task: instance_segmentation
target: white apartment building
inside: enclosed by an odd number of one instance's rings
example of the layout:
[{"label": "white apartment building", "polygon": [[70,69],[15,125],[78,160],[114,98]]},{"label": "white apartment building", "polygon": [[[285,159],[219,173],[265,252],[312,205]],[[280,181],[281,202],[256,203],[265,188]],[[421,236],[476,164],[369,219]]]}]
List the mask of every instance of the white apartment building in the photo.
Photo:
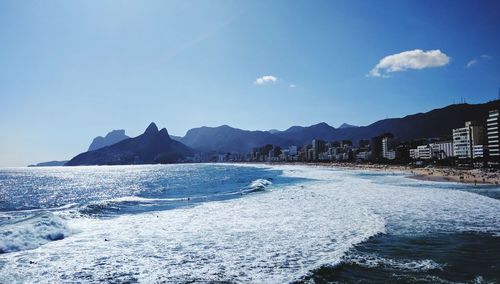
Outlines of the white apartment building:
[{"label": "white apartment building", "polygon": [[487,122],[487,139],[489,154],[489,160],[488,162],[489,166],[496,166],[500,165],[500,149],[499,145],[500,135],[499,129],[500,115],[500,111],[497,109],[489,111]]},{"label": "white apartment building", "polygon": [[385,136],[382,140],[382,157],[386,159],[393,160],[396,158],[396,153],[394,150],[390,149],[390,143],[392,138],[386,137]]},{"label": "white apartment building", "polygon": [[429,160],[434,158],[439,160],[446,159],[453,156],[453,142],[438,142],[436,143],[430,143],[432,144],[418,146],[417,148],[411,149],[409,150],[410,158],[417,160]]},{"label": "white apartment building", "polygon": [[453,129],[453,155],[461,159],[470,159],[472,156],[473,147],[476,145],[481,145],[483,138],[483,128],[469,121],[465,123],[465,127],[456,129]]},{"label": "white apartment building", "polygon": [[474,145],[473,148],[473,157],[474,159],[479,158],[484,158],[485,156],[485,145]]},{"label": "white apartment building", "polygon": [[433,155],[432,149],[433,148],[428,145],[420,145],[422,146],[417,146],[417,148],[418,158],[424,160],[428,160],[432,159]]},{"label": "white apartment building", "polygon": [[450,141],[446,142],[443,142],[431,143],[430,146],[432,150],[433,157],[438,159],[441,160],[453,157],[453,143]]}]

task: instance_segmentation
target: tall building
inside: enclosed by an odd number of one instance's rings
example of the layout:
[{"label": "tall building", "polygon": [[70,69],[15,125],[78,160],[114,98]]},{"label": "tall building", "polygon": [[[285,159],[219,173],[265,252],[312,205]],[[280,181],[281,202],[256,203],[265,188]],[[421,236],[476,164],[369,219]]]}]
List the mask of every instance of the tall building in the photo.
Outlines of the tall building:
[{"label": "tall building", "polygon": [[430,145],[432,149],[433,153],[433,157],[437,158],[438,160],[442,160],[447,159],[451,157],[453,157],[453,144],[450,140],[446,142],[441,142],[431,143]]},{"label": "tall building", "polygon": [[325,142],[325,141],[317,139],[313,139],[315,140],[312,140],[312,145],[313,155],[312,160],[318,160],[319,156],[319,154],[324,152],[326,151]]},{"label": "tall building", "polygon": [[300,151],[301,152],[300,157],[301,155],[301,160],[306,161],[310,161],[309,152],[309,151],[311,147],[311,146],[306,144],[306,145],[303,146]]},{"label": "tall building", "polygon": [[382,140],[380,136],[371,137],[370,142],[371,160],[374,161],[379,161],[382,156]]},{"label": "tall building", "polygon": [[382,157],[389,160],[394,160],[396,157],[395,147],[396,145],[395,140],[391,137],[390,137],[387,136],[382,138]]},{"label": "tall building", "polygon": [[459,159],[471,159],[474,147],[474,146],[478,145],[482,145],[484,140],[483,137],[484,133],[482,127],[468,120],[463,128],[453,129],[453,154]]},{"label": "tall building", "polygon": [[500,153],[499,142],[500,140],[499,127],[500,111],[497,109],[489,111],[489,115],[487,121],[487,140],[488,144],[489,156],[488,165],[491,167],[498,167],[500,164]]}]

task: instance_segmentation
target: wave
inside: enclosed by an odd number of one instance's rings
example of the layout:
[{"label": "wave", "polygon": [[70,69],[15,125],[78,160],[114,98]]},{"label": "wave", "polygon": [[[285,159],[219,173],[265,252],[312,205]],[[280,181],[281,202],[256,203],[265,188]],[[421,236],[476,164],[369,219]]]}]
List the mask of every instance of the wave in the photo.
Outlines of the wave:
[{"label": "wave", "polygon": [[416,271],[425,271],[438,269],[442,271],[445,265],[441,264],[429,259],[418,260],[400,259],[385,258],[374,254],[353,254],[345,257],[344,261],[349,264],[361,266],[367,268],[386,268],[399,270]]},{"label": "wave", "polygon": [[130,213],[134,213],[134,211],[141,212],[140,207],[145,206],[150,207],[156,205],[164,205],[169,203],[186,201],[190,201],[192,199],[190,197],[178,198],[146,198],[134,196],[126,196],[117,198],[92,202],[84,205],[80,207],[78,211],[80,214],[94,216],[103,216],[114,215],[121,211],[124,211]]},{"label": "wave", "polygon": [[0,253],[5,253],[23,250],[33,249],[52,241],[62,240],[72,234],[72,230],[67,226],[66,222],[62,219],[49,212],[45,212],[27,217],[16,219],[9,223],[0,227]]},{"label": "wave", "polygon": [[244,190],[242,191],[245,193],[249,193],[253,192],[264,191],[268,186],[272,185],[272,181],[269,179],[258,179],[253,181],[252,181],[248,187]]},{"label": "wave", "polygon": [[[286,176],[311,179],[311,181],[288,185],[281,190],[270,190],[264,194],[249,194],[245,197],[217,202],[206,202],[194,207],[143,214],[126,214],[113,218],[76,218],[71,225],[82,229],[82,233],[72,237],[61,245],[41,247],[40,251],[25,253],[40,265],[24,266],[18,255],[0,258],[5,268],[0,271],[0,278],[16,280],[22,275],[27,275],[25,283],[47,278],[53,282],[105,282],[111,276],[118,282],[136,281],[141,282],[252,282],[281,283],[293,281],[324,265],[351,265],[363,268],[370,265],[388,267],[382,270],[431,271],[444,266],[431,260],[388,259],[375,255],[365,255],[352,258],[346,257],[355,246],[378,234],[405,235],[424,234],[428,232],[486,231],[490,232],[498,230],[498,201],[483,196],[462,192],[408,187],[398,184],[399,178],[386,185],[376,184],[348,172],[332,171],[326,169],[293,166],[281,168]],[[273,183],[268,179],[257,179],[246,185],[245,190],[267,191]],[[128,197],[118,201],[125,202],[139,202],[147,206],[149,201]],[[123,208],[123,203],[115,201],[100,205]],[[47,255],[55,256],[54,260],[46,261]],[[68,257],[67,251],[78,253]],[[74,270],[82,273],[71,274]]]},{"label": "wave", "polygon": [[[53,282],[69,281],[104,282],[112,275],[117,282],[137,281],[142,282],[198,282],[285,283],[298,278],[325,263],[337,263],[343,255],[356,244],[385,231],[385,224],[381,218],[361,208],[354,208],[347,199],[340,200],[336,206],[330,206],[337,197],[319,186],[313,186],[305,190],[301,186],[290,185],[282,190],[276,190],[263,194],[250,194],[245,197],[216,202],[206,202],[193,207],[142,214],[125,214],[112,218],[77,218],[72,220],[72,225],[83,232],[75,235],[68,242],[48,248],[41,247],[42,253],[30,253],[28,257],[38,264],[23,268],[16,256],[1,259],[6,261],[0,276],[8,280],[19,279],[20,274],[27,275],[26,283],[48,278]],[[77,255],[64,258],[68,251],[76,251]],[[44,260],[48,253],[56,259],[49,262]],[[271,181],[261,183],[269,188]],[[78,274],[71,274],[70,271],[84,271]]]}]

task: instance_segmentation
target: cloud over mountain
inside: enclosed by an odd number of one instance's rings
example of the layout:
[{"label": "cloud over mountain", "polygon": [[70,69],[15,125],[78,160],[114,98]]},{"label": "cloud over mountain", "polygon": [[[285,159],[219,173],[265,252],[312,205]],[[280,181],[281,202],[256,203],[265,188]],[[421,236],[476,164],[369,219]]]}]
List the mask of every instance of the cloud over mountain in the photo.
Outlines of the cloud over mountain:
[{"label": "cloud over mountain", "polygon": [[450,61],[450,57],[439,50],[434,50],[424,51],[420,49],[416,49],[414,50],[406,51],[384,57],[379,62],[367,75],[367,77],[390,77],[389,73],[404,71],[410,69],[414,69],[418,70],[428,68],[446,66]]}]

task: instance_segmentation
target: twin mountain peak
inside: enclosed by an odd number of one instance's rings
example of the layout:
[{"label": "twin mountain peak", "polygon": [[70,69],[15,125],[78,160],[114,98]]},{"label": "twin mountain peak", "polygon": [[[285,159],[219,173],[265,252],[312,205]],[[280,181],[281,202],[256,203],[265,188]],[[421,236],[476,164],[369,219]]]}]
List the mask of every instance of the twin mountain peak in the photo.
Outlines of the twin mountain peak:
[{"label": "twin mountain peak", "polygon": [[173,163],[182,161],[187,157],[193,155],[195,151],[182,143],[171,139],[165,127],[159,130],[155,123],[151,123],[146,129],[143,134],[133,138],[127,138],[113,144],[98,149],[85,152],[78,155],[71,159],[66,165],[70,166],[81,165],[112,165],[135,164]]}]

